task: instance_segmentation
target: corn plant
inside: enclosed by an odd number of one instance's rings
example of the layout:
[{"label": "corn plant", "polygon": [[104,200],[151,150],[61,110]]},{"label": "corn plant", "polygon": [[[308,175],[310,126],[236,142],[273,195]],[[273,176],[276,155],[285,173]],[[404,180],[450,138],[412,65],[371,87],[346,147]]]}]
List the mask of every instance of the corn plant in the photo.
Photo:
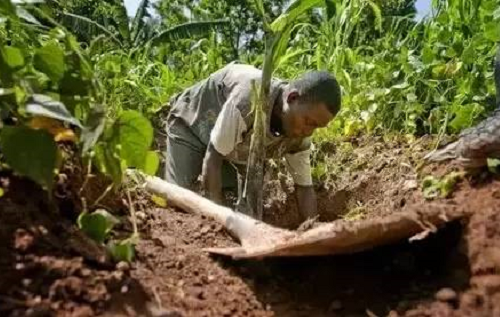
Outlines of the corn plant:
[{"label": "corn plant", "polygon": [[263,210],[263,170],[265,159],[265,153],[266,115],[272,106],[270,102],[270,88],[272,76],[282,54],[286,50],[295,19],[306,11],[323,2],[319,0],[300,0],[294,1],[271,25],[267,20],[262,1],[256,0],[255,5],[264,18],[264,28],[266,31],[266,47],[264,57],[263,73],[258,93],[256,93],[258,85],[254,83],[254,88],[255,96],[253,106],[254,121],[247,168],[247,176],[242,197],[244,205],[248,206],[255,217],[262,220]]}]

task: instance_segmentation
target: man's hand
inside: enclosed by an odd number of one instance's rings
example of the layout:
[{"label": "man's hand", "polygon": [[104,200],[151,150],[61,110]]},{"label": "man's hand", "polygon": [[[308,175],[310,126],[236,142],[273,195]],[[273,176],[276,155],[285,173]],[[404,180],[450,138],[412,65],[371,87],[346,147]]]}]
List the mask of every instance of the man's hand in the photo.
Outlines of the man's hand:
[{"label": "man's hand", "polygon": [[223,156],[216,151],[212,144],[210,144],[205,155],[202,168],[202,183],[205,191],[208,198],[216,203],[220,204],[223,202],[222,191],[222,170]]},{"label": "man's hand", "polygon": [[305,186],[295,185],[295,189],[297,196],[298,206],[299,212],[302,217],[302,221],[315,217],[317,214],[317,203],[316,194],[313,186]]}]

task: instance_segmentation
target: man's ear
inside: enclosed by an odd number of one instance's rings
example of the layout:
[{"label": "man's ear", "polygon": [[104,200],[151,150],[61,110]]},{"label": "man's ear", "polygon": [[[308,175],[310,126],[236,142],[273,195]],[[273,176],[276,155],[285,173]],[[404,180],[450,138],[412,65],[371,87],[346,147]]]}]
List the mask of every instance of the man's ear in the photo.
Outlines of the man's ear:
[{"label": "man's ear", "polygon": [[294,103],[299,97],[299,92],[295,89],[290,91],[287,97],[287,103],[290,104]]}]

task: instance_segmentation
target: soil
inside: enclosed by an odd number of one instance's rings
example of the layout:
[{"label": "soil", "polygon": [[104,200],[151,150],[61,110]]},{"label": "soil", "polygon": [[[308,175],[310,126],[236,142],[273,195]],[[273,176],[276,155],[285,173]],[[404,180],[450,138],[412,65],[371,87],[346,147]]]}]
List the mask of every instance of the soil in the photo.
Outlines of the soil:
[{"label": "soil", "polygon": [[[339,142],[321,147],[318,152],[330,169],[317,174],[317,189],[320,215],[317,223],[341,220],[354,222],[361,219],[376,219],[418,207],[430,210],[446,206],[467,216],[418,241],[405,241],[356,254],[339,256],[235,261],[227,258],[211,256],[201,249],[209,247],[226,247],[238,245],[219,224],[197,215],[188,214],[176,209],[155,207],[146,197],[135,197],[136,207],[141,212],[140,223],[141,238],[136,248],[137,258],[132,264],[111,264],[103,248],[85,237],[74,225],[81,203],[70,203],[76,192],[64,199],[58,196],[52,199],[31,183],[6,173],[0,175],[0,183],[6,194],[0,198],[0,296],[0,314],[7,316],[388,316],[500,316],[500,181],[496,176],[484,173],[466,177],[457,185],[451,197],[426,201],[420,186],[422,178],[427,175],[441,176],[460,169],[452,164],[421,167],[421,158],[433,144],[431,139],[422,139],[409,143],[404,140],[368,138],[354,142]],[[283,167],[277,163],[270,170],[272,176],[267,183],[265,221],[286,228],[297,228],[301,223],[289,177],[276,173]],[[127,222],[127,207],[121,199],[111,199],[108,209],[122,218],[124,225],[118,228],[120,236],[130,234],[130,226]],[[93,191],[100,194],[104,185]]]}]

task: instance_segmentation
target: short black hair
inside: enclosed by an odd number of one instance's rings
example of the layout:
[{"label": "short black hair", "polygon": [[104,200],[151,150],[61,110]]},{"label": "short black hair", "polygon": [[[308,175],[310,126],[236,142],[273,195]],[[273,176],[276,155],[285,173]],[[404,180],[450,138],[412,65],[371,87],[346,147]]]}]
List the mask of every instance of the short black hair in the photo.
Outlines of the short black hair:
[{"label": "short black hair", "polygon": [[296,89],[299,94],[299,101],[306,102],[312,104],[324,103],[329,111],[334,115],[336,115],[340,109],[341,105],[341,89],[335,77],[327,71],[311,71],[304,74],[297,79],[290,82],[289,87],[291,89]]}]

